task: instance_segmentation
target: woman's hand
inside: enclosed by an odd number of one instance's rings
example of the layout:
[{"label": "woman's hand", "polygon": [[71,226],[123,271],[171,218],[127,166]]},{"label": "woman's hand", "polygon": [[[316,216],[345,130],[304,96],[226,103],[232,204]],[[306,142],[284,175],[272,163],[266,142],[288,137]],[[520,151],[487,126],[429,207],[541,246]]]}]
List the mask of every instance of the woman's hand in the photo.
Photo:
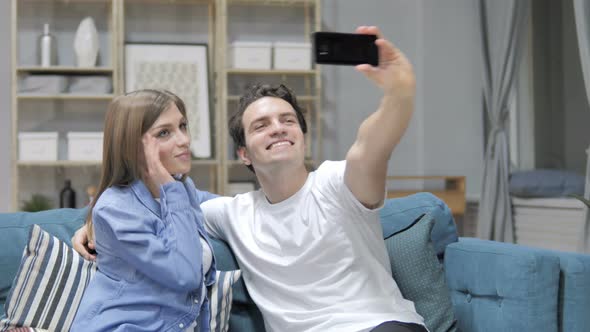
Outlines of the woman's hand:
[{"label": "woman's hand", "polygon": [[163,185],[169,182],[173,182],[174,179],[161,162],[159,154],[159,143],[156,137],[155,137],[148,131],[143,136],[142,140],[144,148],[145,164],[143,178],[154,197],[159,197],[159,188]]}]

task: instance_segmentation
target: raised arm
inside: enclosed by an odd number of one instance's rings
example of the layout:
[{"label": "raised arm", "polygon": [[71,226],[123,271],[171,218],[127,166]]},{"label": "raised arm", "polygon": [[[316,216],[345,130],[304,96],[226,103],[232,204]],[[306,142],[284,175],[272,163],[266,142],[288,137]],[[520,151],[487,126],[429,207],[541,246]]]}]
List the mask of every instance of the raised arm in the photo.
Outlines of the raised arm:
[{"label": "raised arm", "polygon": [[356,32],[363,34],[374,34],[378,36],[376,43],[379,51],[379,64],[376,68],[367,64],[360,65],[355,68],[363,73],[383,91],[384,95],[378,109],[362,122],[358,131],[356,140],[348,151],[346,158],[347,163],[344,178],[346,185],[360,202],[367,207],[372,208],[380,204],[384,198],[388,161],[392,152],[402,137],[410,121],[414,108],[415,86],[415,78],[412,67],[405,55],[390,42],[384,39],[377,27],[363,27],[358,27]]}]

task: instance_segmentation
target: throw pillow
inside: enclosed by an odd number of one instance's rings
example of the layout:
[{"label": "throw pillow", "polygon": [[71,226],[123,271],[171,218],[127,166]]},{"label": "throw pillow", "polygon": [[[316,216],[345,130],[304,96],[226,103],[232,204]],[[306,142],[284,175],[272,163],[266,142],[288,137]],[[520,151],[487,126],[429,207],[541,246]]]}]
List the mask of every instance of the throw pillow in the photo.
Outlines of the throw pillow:
[{"label": "throw pillow", "polygon": [[584,195],[585,177],[576,173],[563,170],[551,169],[535,169],[537,170],[519,171],[510,173],[509,188],[510,194],[514,196],[531,198],[536,197],[564,197],[573,194]]},{"label": "throw pillow", "polygon": [[435,221],[430,214],[424,214],[406,228],[385,239],[385,243],[390,254],[390,262],[393,276],[404,297],[414,302],[416,310],[424,319],[429,331],[456,331],[456,324],[449,290],[446,284],[443,268],[437,257],[430,236]]},{"label": "throw pillow", "polygon": [[[67,244],[41,229],[38,225],[33,225],[30,231],[29,240],[25,248],[19,269],[16,275],[5,306],[5,318],[0,321],[0,331],[21,327],[30,327],[34,330],[45,329],[52,331],[68,331],[76,313],[85,289],[96,270],[96,264],[85,260]],[[209,290],[211,321],[211,332],[227,331],[232,303],[232,285],[240,279],[241,273],[239,269],[232,271],[217,271],[216,281]]]}]

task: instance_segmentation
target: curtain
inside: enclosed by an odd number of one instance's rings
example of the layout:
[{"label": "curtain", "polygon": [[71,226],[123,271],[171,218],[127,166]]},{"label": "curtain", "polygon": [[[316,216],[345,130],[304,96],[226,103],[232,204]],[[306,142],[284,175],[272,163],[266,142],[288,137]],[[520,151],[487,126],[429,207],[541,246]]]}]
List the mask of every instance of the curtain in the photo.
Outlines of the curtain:
[{"label": "curtain", "polygon": [[[581,63],[587,99],[590,105],[590,2],[583,0],[574,0],[574,12],[579,49]],[[579,241],[578,251],[583,252],[590,253],[590,214],[587,206],[585,209],[585,219],[583,223]],[[588,155],[586,171],[585,193],[584,196],[586,199],[590,198],[590,147],[586,152]]]},{"label": "curtain", "polygon": [[478,237],[485,239],[508,242],[514,242],[514,230],[509,192],[509,151],[507,134],[509,113],[508,105],[511,94],[515,88],[515,79],[519,61],[524,48],[523,44],[530,5],[529,0],[480,0],[478,4],[480,17],[482,49],[484,70],[483,103],[488,125],[484,162],[484,170],[480,200],[477,233]]}]

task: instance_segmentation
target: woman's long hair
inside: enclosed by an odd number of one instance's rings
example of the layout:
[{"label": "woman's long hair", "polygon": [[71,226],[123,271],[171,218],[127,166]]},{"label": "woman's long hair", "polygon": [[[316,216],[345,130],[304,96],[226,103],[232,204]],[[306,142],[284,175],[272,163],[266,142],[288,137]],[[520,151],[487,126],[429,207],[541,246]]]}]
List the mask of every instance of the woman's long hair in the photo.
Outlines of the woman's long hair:
[{"label": "woman's long hair", "polygon": [[125,186],[142,177],[145,161],[142,137],[164,111],[168,109],[172,104],[176,105],[182,115],[186,118],[186,110],[183,101],[177,96],[171,92],[164,90],[142,89],[116,97],[110,104],[105,117],[103,143],[103,156],[100,181],[96,195],[90,204],[86,220],[89,240],[93,239],[92,218],[92,212],[96,203],[104,191],[111,186]]}]

